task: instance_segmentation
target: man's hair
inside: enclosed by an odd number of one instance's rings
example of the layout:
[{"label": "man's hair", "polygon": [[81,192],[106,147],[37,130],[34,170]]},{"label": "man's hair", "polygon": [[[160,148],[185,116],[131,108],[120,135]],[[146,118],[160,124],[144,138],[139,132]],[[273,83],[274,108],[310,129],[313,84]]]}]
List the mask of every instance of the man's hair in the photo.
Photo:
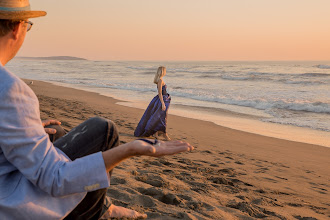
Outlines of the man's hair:
[{"label": "man's hair", "polygon": [[12,20],[0,19],[0,37],[2,37],[9,33],[12,29],[13,30],[16,25],[20,23],[20,21],[16,20]]}]

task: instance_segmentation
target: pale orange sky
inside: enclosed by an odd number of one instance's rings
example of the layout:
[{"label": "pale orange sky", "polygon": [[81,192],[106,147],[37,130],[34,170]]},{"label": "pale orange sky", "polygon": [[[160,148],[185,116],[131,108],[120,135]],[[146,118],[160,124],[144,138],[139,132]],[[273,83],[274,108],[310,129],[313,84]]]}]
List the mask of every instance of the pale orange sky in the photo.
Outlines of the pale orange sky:
[{"label": "pale orange sky", "polygon": [[25,43],[18,56],[60,56],[64,55],[81,57],[94,60],[240,60],[330,60],[330,0],[88,0],[29,0],[33,10],[44,10],[48,12],[47,17],[31,19],[34,23],[32,30],[28,33]]}]

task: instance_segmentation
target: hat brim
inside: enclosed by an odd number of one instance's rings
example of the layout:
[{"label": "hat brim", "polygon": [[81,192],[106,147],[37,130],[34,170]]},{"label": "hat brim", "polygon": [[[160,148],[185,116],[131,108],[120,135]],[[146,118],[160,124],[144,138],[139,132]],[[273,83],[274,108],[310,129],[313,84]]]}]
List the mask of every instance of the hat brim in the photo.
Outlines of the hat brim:
[{"label": "hat brim", "polygon": [[44,11],[0,11],[0,19],[12,20],[25,19],[40,17],[45,16],[47,13]]}]

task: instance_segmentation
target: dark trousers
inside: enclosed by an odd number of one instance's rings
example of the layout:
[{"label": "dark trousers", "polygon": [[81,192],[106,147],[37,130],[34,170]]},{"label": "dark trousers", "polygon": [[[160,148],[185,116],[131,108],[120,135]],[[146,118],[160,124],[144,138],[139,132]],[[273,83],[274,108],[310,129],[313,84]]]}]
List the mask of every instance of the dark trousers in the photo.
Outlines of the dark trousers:
[{"label": "dark trousers", "polygon": [[[46,127],[57,129],[57,133],[53,135],[49,135],[50,140],[53,142],[54,146],[63,151],[72,161],[78,158],[101,151],[105,151],[119,145],[119,134],[113,122],[99,117],[95,117],[87,120],[70,131],[67,134],[61,126],[57,125],[51,125]],[[87,219],[95,220],[99,219],[107,208],[112,204],[108,202],[105,208],[104,205],[107,189],[100,189],[92,192],[88,192],[84,199],[76,207],[65,219],[74,219],[89,220]]]}]

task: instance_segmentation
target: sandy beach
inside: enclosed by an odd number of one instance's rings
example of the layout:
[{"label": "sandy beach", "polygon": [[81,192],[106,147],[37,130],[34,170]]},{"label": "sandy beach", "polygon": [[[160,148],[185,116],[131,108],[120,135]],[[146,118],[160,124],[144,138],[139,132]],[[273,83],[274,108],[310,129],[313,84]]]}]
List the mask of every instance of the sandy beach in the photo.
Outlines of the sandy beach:
[{"label": "sandy beach", "polygon": [[[314,145],[272,138],[222,127],[209,122],[175,116],[170,114],[168,120],[168,132],[171,138],[189,142],[196,148],[193,152],[162,158],[137,157],[125,161],[116,168],[111,179],[111,186],[108,192],[114,204],[121,205],[148,214],[148,219],[253,219],[257,218],[270,219],[330,219],[329,193],[330,189],[330,148]],[[133,135],[134,130],[143,113],[141,109],[131,108],[116,104],[117,100],[95,93],[58,86],[46,82],[34,81],[30,86],[39,98],[42,119],[54,118],[60,120],[64,129],[69,130],[90,117],[98,116],[110,119],[117,124],[121,137],[121,142],[125,143],[136,139]],[[25,80],[29,85],[30,80]]]}]

